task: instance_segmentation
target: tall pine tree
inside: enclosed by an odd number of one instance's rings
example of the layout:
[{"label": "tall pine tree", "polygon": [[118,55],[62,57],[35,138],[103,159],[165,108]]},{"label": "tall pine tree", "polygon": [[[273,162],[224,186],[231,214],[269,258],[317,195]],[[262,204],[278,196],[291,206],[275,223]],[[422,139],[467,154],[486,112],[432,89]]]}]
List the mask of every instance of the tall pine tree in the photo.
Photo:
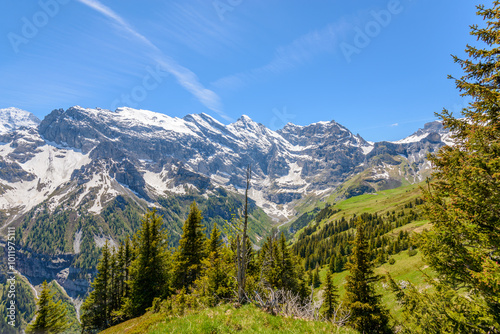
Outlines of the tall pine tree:
[{"label": "tall pine tree", "polygon": [[67,312],[60,299],[56,304],[53,300],[53,296],[46,281],[43,281],[42,289],[37,305],[37,309],[34,321],[27,328],[25,332],[39,334],[61,333],[70,328],[72,324],[66,316]]},{"label": "tall pine tree", "polygon": [[261,269],[260,278],[261,283],[265,286],[273,289],[290,291],[294,293],[299,294],[302,299],[307,297],[306,276],[303,268],[300,264],[298,259],[291,253],[286,244],[286,240],[282,232],[279,241],[277,238],[277,231],[273,231],[266,241],[263,245],[259,255],[259,265]]},{"label": "tall pine tree", "polygon": [[216,306],[220,301],[229,299],[234,293],[235,286],[234,273],[234,265],[231,263],[232,257],[227,247],[223,245],[220,237],[221,235],[216,225],[214,225],[210,238],[207,243],[208,256],[202,260],[202,265],[203,271],[200,277],[194,283],[196,289],[195,293],[201,297],[205,297],[209,306]]},{"label": "tall pine tree", "polygon": [[319,272],[319,266],[317,263],[312,277],[312,284],[313,288],[318,288],[321,284],[321,282]]},{"label": "tall pine tree", "polygon": [[86,299],[81,308],[81,314],[82,330],[85,332],[95,332],[107,328],[111,325],[110,310],[110,293],[109,295],[110,285],[111,255],[107,241],[101,250],[102,254],[99,262],[97,266],[97,274],[91,285],[93,290]]},{"label": "tall pine tree", "polygon": [[336,286],[333,284],[331,271],[329,270],[327,273],[325,280],[324,294],[323,309],[323,316],[328,320],[333,320],[336,310],[338,303],[338,295]]},{"label": "tall pine tree", "polygon": [[135,257],[131,263],[129,269],[130,278],[128,282],[129,290],[129,296],[125,299],[124,312],[129,317],[134,317],[143,314],[147,308],[151,306],[154,298],[159,297],[159,298],[166,297],[171,294],[170,279],[170,252],[168,249],[168,238],[166,230],[162,228],[163,221],[162,217],[157,215],[156,210],[146,212],[142,220],[142,224],[140,229],[134,236],[133,240]]},{"label": "tall pine tree", "polygon": [[456,118],[445,109],[439,116],[445,127],[450,130],[453,145],[444,147],[430,159],[434,166],[433,180],[429,180],[424,193],[427,204],[427,214],[433,225],[432,230],[424,235],[422,246],[425,260],[437,274],[437,279],[428,280],[434,286],[431,291],[420,292],[413,288],[403,290],[392,284],[406,308],[406,323],[410,323],[413,331],[428,333],[438,332],[500,333],[500,129],[500,1],[493,1],[492,9],[479,5],[477,14],[486,21],[485,27],[471,26],[471,34],[477,38],[481,47],[467,46],[468,59],[453,58],[462,68],[464,75],[457,79],[453,78],[462,96],[472,98],[468,107],[463,109],[461,118]]},{"label": "tall pine tree", "polygon": [[190,207],[190,212],[187,219],[184,224],[183,229],[183,233],[179,242],[179,247],[175,255],[175,266],[174,270],[175,280],[175,286],[179,289],[183,287],[187,290],[200,275],[202,270],[201,262],[205,255],[205,242],[206,238],[203,229],[201,212],[194,201]]},{"label": "tall pine tree", "polygon": [[356,225],[356,235],[353,244],[352,252],[346,266],[350,273],[346,276],[345,295],[346,306],[351,310],[351,316],[348,324],[355,329],[362,333],[391,333],[388,323],[388,314],[381,304],[380,300],[380,296],[375,293],[374,284],[380,278],[374,274],[373,268],[373,264],[370,260],[369,248],[368,243],[365,237],[363,227],[363,221],[359,218]]}]

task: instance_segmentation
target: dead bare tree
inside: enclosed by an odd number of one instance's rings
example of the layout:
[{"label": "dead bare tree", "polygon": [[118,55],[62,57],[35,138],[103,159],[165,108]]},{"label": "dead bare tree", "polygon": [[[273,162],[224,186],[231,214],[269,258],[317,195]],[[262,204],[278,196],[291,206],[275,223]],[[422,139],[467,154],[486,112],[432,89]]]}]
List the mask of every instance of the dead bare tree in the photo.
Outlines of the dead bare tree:
[{"label": "dead bare tree", "polygon": [[263,294],[255,291],[253,301],[254,303],[265,311],[274,315],[280,315],[288,317],[292,317],[310,320],[323,321],[329,321],[338,326],[344,326],[347,322],[351,315],[349,310],[342,306],[342,302],[338,305],[331,319],[329,320],[322,316],[320,311],[323,301],[321,300],[314,300],[313,295],[306,299],[305,301],[301,299],[299,295],[287,290],[274,290],[268,287]]},{"label": "dead bare tree", "polygon": [[247,168],[246,179],[245,204],[244,209],[244,218],[243,231],[241,239],[239,233],[236,240],[237,244],[237,272],[238,294],[238,302],[242,304],[245,302],[245,293],[246,273],[248,262],[247,255],[247,238],[248,216],[248,193],[250,185],[251,177],[251,168],[249,164]]}]

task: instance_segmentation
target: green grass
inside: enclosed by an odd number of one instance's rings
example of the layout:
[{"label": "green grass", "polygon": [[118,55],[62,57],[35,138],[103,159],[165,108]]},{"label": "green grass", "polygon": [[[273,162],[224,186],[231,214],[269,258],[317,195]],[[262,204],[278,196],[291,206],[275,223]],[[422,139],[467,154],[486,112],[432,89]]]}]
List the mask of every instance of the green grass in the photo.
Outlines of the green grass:
[{"label": "green grass", "polygon": [[421,193],[419,185],[410,185],[388,190],[381,191],[373,194],[366,194],[350,198],[340,202],[335,205],[336,208],[340,209],[342,214],[350,215],[356,213],[383,213],[392,210],[394,210],[400,206],[413,200],[420,197]]},{"label": "green grass", "polygon": [[[400,187],[393,189],[380,191],[376,193],[359,195],[336,203],[332,203],[334,199],[334,194],[325,201],[333,204],[336,209],[341,211],[323,220],[318,224],[321,226],[332,221],[338,220],[343,217],[348,218],[352,217],[354,214],[358,215],[363,213],[367,213],[383,215],[394,210],[399,211],[406,204],[411,202],[421,197],[421,193],[420,184],[413,184]],[[300,235],[305,227],[303,227],[294,234],[294,238]],[[325,202],[317,203],[320,208],[325,207]],[[405,225],[402,229],[407,229],[405,227],[416,223]],[[414,232],[421,232],[423,228]],[[430,225],[424,227],[429,229]]]},{"label": "green grass", "polygon": [[[402,311],[400,307],[397,303],[394,295],[386,283],[385,275],[389,274],[397,283],[401,281],[408,281],[418,288],[422,288],[428,285],[425,280],[425,274],[432,276],[433,274],[423,260],[420,252],[410,258],[408,251],[404,251],[392,256],[396,262],[392,265],[386,263],[374,269],[376,275],[381,275],[381,279],[376,285],[376,292],[382,296],[382,302],[389,311],[394,320],[401,320]],[[345,296],[345,281],[348,271],[332,274],[333,283],[338,289],[338,293],[341,299]],[[320,270],[320,278],[322,283],[324,283],[328,267],[326,266]],[[315,291],[316,294],[323,288],[321,287]]]},{"label": "green grass", "polygon": [[246,305],[240,308],[236,309],[230,305],[224,305],[213,308],[207,309],[181,317],[167,317],[162,313],[154,314],[148,313],[141,317],[133,319],[105,330],[103,334],[116,334],[121,333],[136,334],[185,333],[193,334],[200,333],[301,333],[324,333],[353,334],[358,332],[347,328],[339,328],[326,322],[308,321],[301,319],[286,318],[279,316],[274,316],[264,312],[258,308],[252,305]]},{"label": "green grass", "polygon": [[389,234],[393,235],[397,235],[401,231],[405,231],[409,233],[412,232],[416,233],[420,233],[424,231],[425,229],[430,230],[432,225],[429,221],[430,220],[421,220],[419,221],[415,221],[397,228],[393,229]]},{"label": "green grass", "polygon": [[[403,210],[405,204],[412,202],[421,195],[420,184],[408,185],[393,189],[381,191],[374,194],[366,194],[350,198],[336,203],[334,207],[341,210],[341,211],[320,222],[320,226],[339,219],[343,216],[347,219],[355,215],[366,213],[384,215],[388,212]],[[410,257],[407,250],[394,255],[390,256],[396,261],[393,265],[386,263],[374,269],[375,273],[381,276],[381,280],[376,285],[376,290],[382,297],[382,302],[389,311],[394,320],[402,320],[402,311],[387,283],[385,278],[388,273],[397,283],[401,281],[408,281],[420,289],[428,286],[425,275],[434,276],[423,260],[419,250],[416,255]],[[394,229],[386,234],[396,238],[400,231],[405,231],[409,233],[420,233],[426,229],[428,230],[432,228],[432,224],[427,220],[418,220]],[[333,284],[337,287],[341,300],[345,294],[345,278],[349,272],[343,271],[344,272],[332,274]],[[323,284],[329,266],[324,266],[320,271],[320,279]],[[316,289],[316,296],[322,287]],[[319,229],[314,233],[319,233]],[[295,235],[300,235],[300,231]]]}]

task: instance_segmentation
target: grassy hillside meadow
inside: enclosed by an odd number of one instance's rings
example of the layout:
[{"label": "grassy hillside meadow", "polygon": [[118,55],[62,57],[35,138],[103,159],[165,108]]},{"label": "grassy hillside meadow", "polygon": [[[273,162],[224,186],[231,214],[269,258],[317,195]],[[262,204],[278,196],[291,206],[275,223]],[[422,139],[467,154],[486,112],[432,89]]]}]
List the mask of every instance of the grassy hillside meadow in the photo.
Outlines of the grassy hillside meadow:
[{"label": "grassy hillside meadow", "polygon": [[339,328],[325,322],[309,321],[270,315],[252,305],[246,305],[236,309],[232,306],[227,304],[182,316],[166,316],[161,313],[147,313],[140,317],[125,322],[101,332],[103,334],[139,334],[182,333],[190,334],[205,333],[295,333],[322,333],[353,334],[357,332],[348,328]]},{"label": "grassy hillside meadow", "polygon": [[[389,212],[403,208],[408,203],[413,201],[421,196],[420,184],[403,186],[395,189],[386,190],[371,194],[366,194],[350,198],[337,203],[334,203],[332,207],[340,211],[323,220],[318,223],[318,230],[314,233],[319,233],[325,224],[338,220],[343,216],[347,218],[364,213],[377,214],[382,216]],[[393,319],[400,319],[401,311],[395,300],[394,296],[385,282],[385,275],[390,274],[396,282],[400,282],[404,285],[404,281],[410,282],[421,289],[427,287],[426,279],[426,275],[432,276],[432,273],[424,262],[421,253],[417,250],[416,255],[410,256],[408,251],[406,250],[390,256],[396,261],[392,265],[388,262],[375,268],[375,273],[383,277],[377,284],[377,292],[381,294],[383,303],[389,310]],[[420,233],[425,229],[431,229],[431,224],[426,220],[418,220],[394,229],[386,235],[396,238],[400,231],[407,231],[411,234]],[[345,292],[345,278],[349,272],[346,271],[332,274],[334,283],[338,288],[341,299]],[[329,266],[323,266],[320,270],[320,278],[323,283]],[[304,229],[304,228],[296,232],[292,244]],[[326,203],[331,203],[333,195],[323,202]],[[321,289],[321,287],[316,289],[318,293]],[[313,224],[314,220],[310,223]]]}]

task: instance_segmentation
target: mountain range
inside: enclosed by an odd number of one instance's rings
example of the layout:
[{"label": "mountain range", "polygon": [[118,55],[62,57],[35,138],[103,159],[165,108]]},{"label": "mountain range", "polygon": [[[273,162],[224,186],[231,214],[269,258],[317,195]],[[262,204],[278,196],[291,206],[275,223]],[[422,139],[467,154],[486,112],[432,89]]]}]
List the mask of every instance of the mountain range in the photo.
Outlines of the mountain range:
[{"label": "mountain range", "polygon": [[148,208],[155,208],[164,215],[174,245],[182,232],[181,228],[189,202],[195,200],[200,204],[208,225],[222,225],[239,217],[244,192],[246,167],[250,164],[252,171],[251,198],[252,240],[257,244],[274,225],[287,223],[297,217],[298,209],[305,202],[318,201],[330,196],[340,199],[419,182],[429,175],[431,167],[426,155],[451,142],[450,136],[439,121],[428,123],[409,137],[395,142],[369,142],[334,121],[314,123],[306,126],[288,124],[275,132],[244,115],[227,126],[206,114],[193,114],[180,118],[145,110],[119,108],[114,111],[98,108],[92,109],[76,106],[65,110],[55,109],[41,121],[28,112],[14,108],[0,109],[0,232],[6,234],[6,226],[16,226],[21,250],[19,271],[35,283],[45,279],[57,279],[72,297],[85,294],[88,288],[88,275],[95,267],[99,247],[107,240],[115,245],[137,228],[140,215]]}]

